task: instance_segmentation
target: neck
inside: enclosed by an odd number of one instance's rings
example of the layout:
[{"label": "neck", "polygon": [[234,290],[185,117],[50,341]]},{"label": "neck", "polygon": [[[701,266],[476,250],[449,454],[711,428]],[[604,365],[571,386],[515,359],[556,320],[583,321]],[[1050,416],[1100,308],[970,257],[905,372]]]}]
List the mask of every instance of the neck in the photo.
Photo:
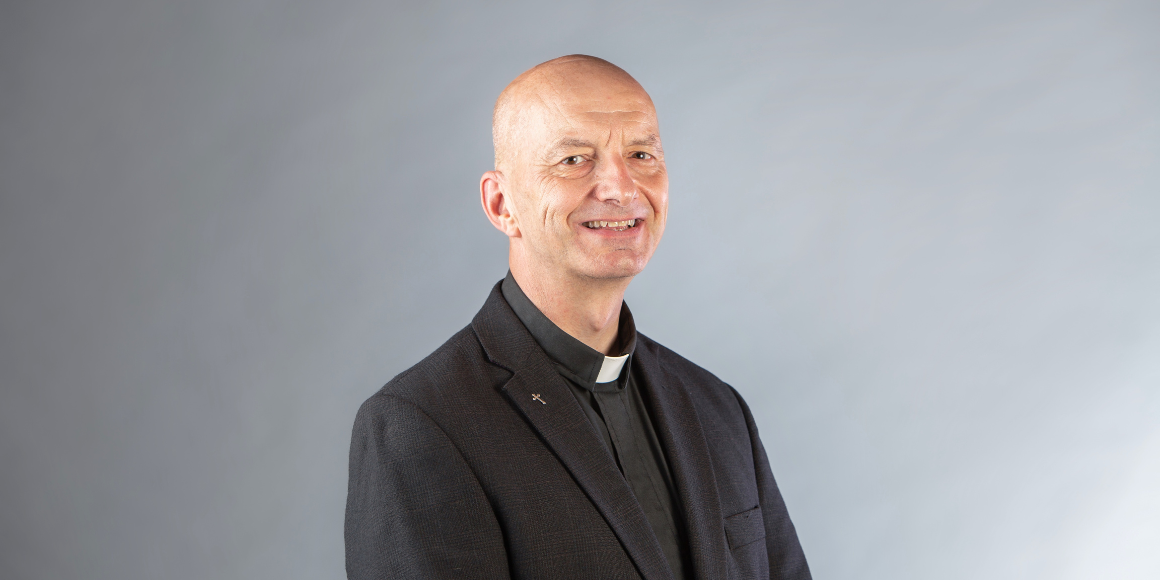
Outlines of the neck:
[{"label": "neck", "polygon": [[509,264],[513,276],[526,296],[547,318],[571,336],[597,351],[608,355],[617,337],[620,313],[624,295],[631,278],[605,280],[601,279],[584,278],[549,272],[532,271],[512,259]]}]

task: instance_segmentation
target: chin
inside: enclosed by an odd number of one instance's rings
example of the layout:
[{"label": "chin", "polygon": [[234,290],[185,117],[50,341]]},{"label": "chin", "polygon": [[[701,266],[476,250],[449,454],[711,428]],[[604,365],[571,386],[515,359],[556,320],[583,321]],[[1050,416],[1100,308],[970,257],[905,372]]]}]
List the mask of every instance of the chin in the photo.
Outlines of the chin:
[{"label": "chin", "polygon": [[618,279],[631,278],[639,274],[644,268],[648,261],[648,257],[634,256],[620,256],[613,259],[595,260],[581,270],[586,277],[598,279]]}]

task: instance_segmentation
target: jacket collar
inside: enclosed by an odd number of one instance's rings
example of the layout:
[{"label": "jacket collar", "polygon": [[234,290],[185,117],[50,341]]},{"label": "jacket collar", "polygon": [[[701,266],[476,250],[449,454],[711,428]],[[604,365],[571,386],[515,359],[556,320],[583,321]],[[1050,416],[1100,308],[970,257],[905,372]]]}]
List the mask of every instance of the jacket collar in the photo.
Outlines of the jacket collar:
[{"label": "jacket collar", "polygon": [[641,334],[634,360],[639,369],[642,396],[652,410],[657,435],[666,451],[688,531],[688,542],[696,578],[726,578],[725,555],[729,551],[724,530],[718,490],[709,450],[691,393],[703,386],[688,383],[681,374],[669,372],[660,359],[660,345]]},{"label": "jacket collar", "polygon": [[[556,362],[561,372],[589,390],[599,390],[596,382],[606,359],[604,354],[586,345],[557,326],[527,297],[510,271],[500,285],[502,296],[526,328],[548,356]],[[631,356],[636,346],[636,329],[629,307],[622,302],[616,342],[613,346],[614,356]],[[619,385],[608,385],[613,391],[618,386],[622,389],[628,373],[622,372]]]},{"label": "jacket collar", "polygon": [[671,580],[672,574],[647,518],[628,485],[554,364],[539,346],[502,296],[501,284],[496,284],[483,307],[473,320],[472,327],[491,362],[514,374],[500,389],[504,393],[570,473],[608,523],[645,580]]},{"label": "jacket collar", "polygon": [[[641,507],[556,367],[503,297],[500,282],[496,285],[471,325],[490,361],[514,374],[501,389],[577,481],[610,526],[645,580],[671,579],[671,571]],[[728,552],[714,474],[707,445],[689,389],[680,376],[665,371],[659,363],[659,346],[640,334],[631,363],[640,369],[642,394],[655,414],[655,429],[668,454],[683,511],[695,573],[698,578],[725,578],[724,555]]]}]

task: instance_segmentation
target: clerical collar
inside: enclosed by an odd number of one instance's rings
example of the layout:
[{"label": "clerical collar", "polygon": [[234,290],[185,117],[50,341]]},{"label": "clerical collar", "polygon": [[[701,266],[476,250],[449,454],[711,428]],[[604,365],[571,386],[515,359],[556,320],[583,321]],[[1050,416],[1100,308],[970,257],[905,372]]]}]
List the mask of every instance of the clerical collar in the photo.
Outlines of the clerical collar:
[{"label": "clerical collar", "polygon": [[590,390],[604,390],[609,387],[623,386],[623,381],[618,381],[635,347],[636,333],[633,318],[626,304],[622,303],[617,337],[613,352],[620,352],[621,356],[609,357],[588,346],[565,332],[543,314],[524,293],[509,271],[501,285],[501,292],[518,317],[547,355],[556,362],[560,371]]}]

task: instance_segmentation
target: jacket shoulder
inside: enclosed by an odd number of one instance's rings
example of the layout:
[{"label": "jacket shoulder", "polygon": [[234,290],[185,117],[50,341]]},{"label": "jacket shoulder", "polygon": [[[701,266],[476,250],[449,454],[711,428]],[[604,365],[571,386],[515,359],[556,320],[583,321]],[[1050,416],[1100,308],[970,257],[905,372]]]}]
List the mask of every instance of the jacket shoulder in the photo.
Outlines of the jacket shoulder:
[{"label": "jacket shoulder", "polygon": [[686,387],[690,394],[698,403],[698,409],[707,412],[712,410],[730,419],[736,419],[742,417],[742,408],[745,404],[740,394],[730,385],[711,372],[648,337],[638,333],[638,340],[651,355],[655,357],[661,372],[673,377]]},{"label": "jacket shoulder", "polygon": [[732,387],[720,379],[716,375],[645,335],[638,333],[638,341],[655,356],[661,367],[693,382],[708,388],[721,389],[733,391]]},{"label": "jacket shoulder", "polygon": [[441,408],[451,401],[459,400],[483,392],[491,392],[511,375],[507,371],[490,363],[472,327],[468,325],[456,333],[429,355],[411,367],[399,373],[362,404],[358,413],[360,416],[374,414],[395,405],[394,401],[401,401],[417,407],[430,415],[438,415]]}]

